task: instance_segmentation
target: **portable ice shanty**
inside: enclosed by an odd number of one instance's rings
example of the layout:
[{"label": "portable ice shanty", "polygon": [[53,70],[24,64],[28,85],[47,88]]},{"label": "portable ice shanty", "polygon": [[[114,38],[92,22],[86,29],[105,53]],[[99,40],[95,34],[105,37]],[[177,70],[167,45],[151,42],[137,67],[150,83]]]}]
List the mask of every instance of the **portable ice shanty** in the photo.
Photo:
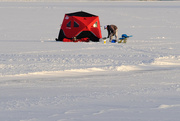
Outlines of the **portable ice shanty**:
[{"label": "portable ice shanty", "polygon": [[92,41],[94,42],[98,42],[100,38],[102,38],[101,30],[100,25],[99,17],[95,15],[86,12],[80,11],[78,12],[77,12],[65,14],[64,19],[63,21],[60,29],[58,38],[56,38],[56,41],[71,42],[75,42],[79,41],[84,42]]}]

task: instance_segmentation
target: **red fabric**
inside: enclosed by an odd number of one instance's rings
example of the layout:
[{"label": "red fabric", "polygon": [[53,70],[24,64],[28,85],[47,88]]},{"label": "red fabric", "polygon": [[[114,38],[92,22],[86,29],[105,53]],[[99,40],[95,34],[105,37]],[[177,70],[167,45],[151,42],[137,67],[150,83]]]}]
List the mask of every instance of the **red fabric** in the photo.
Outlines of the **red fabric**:
[{"label": "red fabric", "polygon": [[74,42],[70,39],[65,38],[64,37],[63,42]]},{"label": "red fabric", "polygon": [[[64,33],[67,38],[71,38],[75,37],[81,33],[83,31],[91,31],[96,37],[101,38],[102,38],[101,30],[100,25],[99,17],[98,16],[86,17],[73,16],[69,16],[65,14],[63,22],[61,28],[64,32]],[[74,27],[74,22],[78,23],[79,27]],[[71,20],[71,26],[69,27],[67,27],[67,25]],[[97,27],[93,27],[93,26],[97,21]],[[67,39],[63,40],[64,41],[68,42],[71,40],[65,40]],[[80,40],[83,41],[87,41],[85,40]]]},{"label": "red fabric", "polygon": [[83,38],[75,40],[71,39],[64,38],[63,41],[64,42],[89,42],[89,38]]}]

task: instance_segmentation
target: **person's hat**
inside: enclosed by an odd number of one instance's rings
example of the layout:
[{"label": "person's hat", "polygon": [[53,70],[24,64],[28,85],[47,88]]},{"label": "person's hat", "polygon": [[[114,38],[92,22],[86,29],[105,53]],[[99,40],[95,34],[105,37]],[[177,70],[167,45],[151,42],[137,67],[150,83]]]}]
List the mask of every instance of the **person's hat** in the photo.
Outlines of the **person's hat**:
[{"label": "person's hat", "polygon": [[103,29],[107,29],[107,25],[103,27],[105,28]]}]

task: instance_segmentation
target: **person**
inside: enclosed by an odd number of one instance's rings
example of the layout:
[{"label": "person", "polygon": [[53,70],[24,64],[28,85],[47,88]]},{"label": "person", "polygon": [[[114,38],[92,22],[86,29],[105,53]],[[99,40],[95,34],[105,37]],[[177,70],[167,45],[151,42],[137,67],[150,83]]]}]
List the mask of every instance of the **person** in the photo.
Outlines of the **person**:
[{"label": "person", "polygon": [[114,25],[107,25],[103,27],[105,28],[103,29],[107,29],[108,33],[107,39],[108,37],[109,39],[110,43],[111,42],[113,38],[114,35],[115,37],[116,42],[118,42],[118,27]]}]

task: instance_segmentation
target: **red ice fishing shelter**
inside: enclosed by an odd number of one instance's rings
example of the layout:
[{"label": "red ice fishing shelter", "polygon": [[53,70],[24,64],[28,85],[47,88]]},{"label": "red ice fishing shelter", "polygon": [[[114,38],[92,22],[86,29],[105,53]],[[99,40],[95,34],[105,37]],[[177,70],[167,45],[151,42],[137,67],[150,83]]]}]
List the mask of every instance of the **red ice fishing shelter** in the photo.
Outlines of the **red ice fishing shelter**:
[{"label": "red ice fishing shelter", "polygon": [[65,14],[64,19],[63,21],[60,29],[58,38],[56,38],[56,41],[71,42],[75,42],[79,41],[84,42],[92,41],[95,42],[99,42],[99,39],[102,38],[101,30],[100,25],[99,17],[95,15],[86,12],[80,11],[78,12],[77,12]]}]

